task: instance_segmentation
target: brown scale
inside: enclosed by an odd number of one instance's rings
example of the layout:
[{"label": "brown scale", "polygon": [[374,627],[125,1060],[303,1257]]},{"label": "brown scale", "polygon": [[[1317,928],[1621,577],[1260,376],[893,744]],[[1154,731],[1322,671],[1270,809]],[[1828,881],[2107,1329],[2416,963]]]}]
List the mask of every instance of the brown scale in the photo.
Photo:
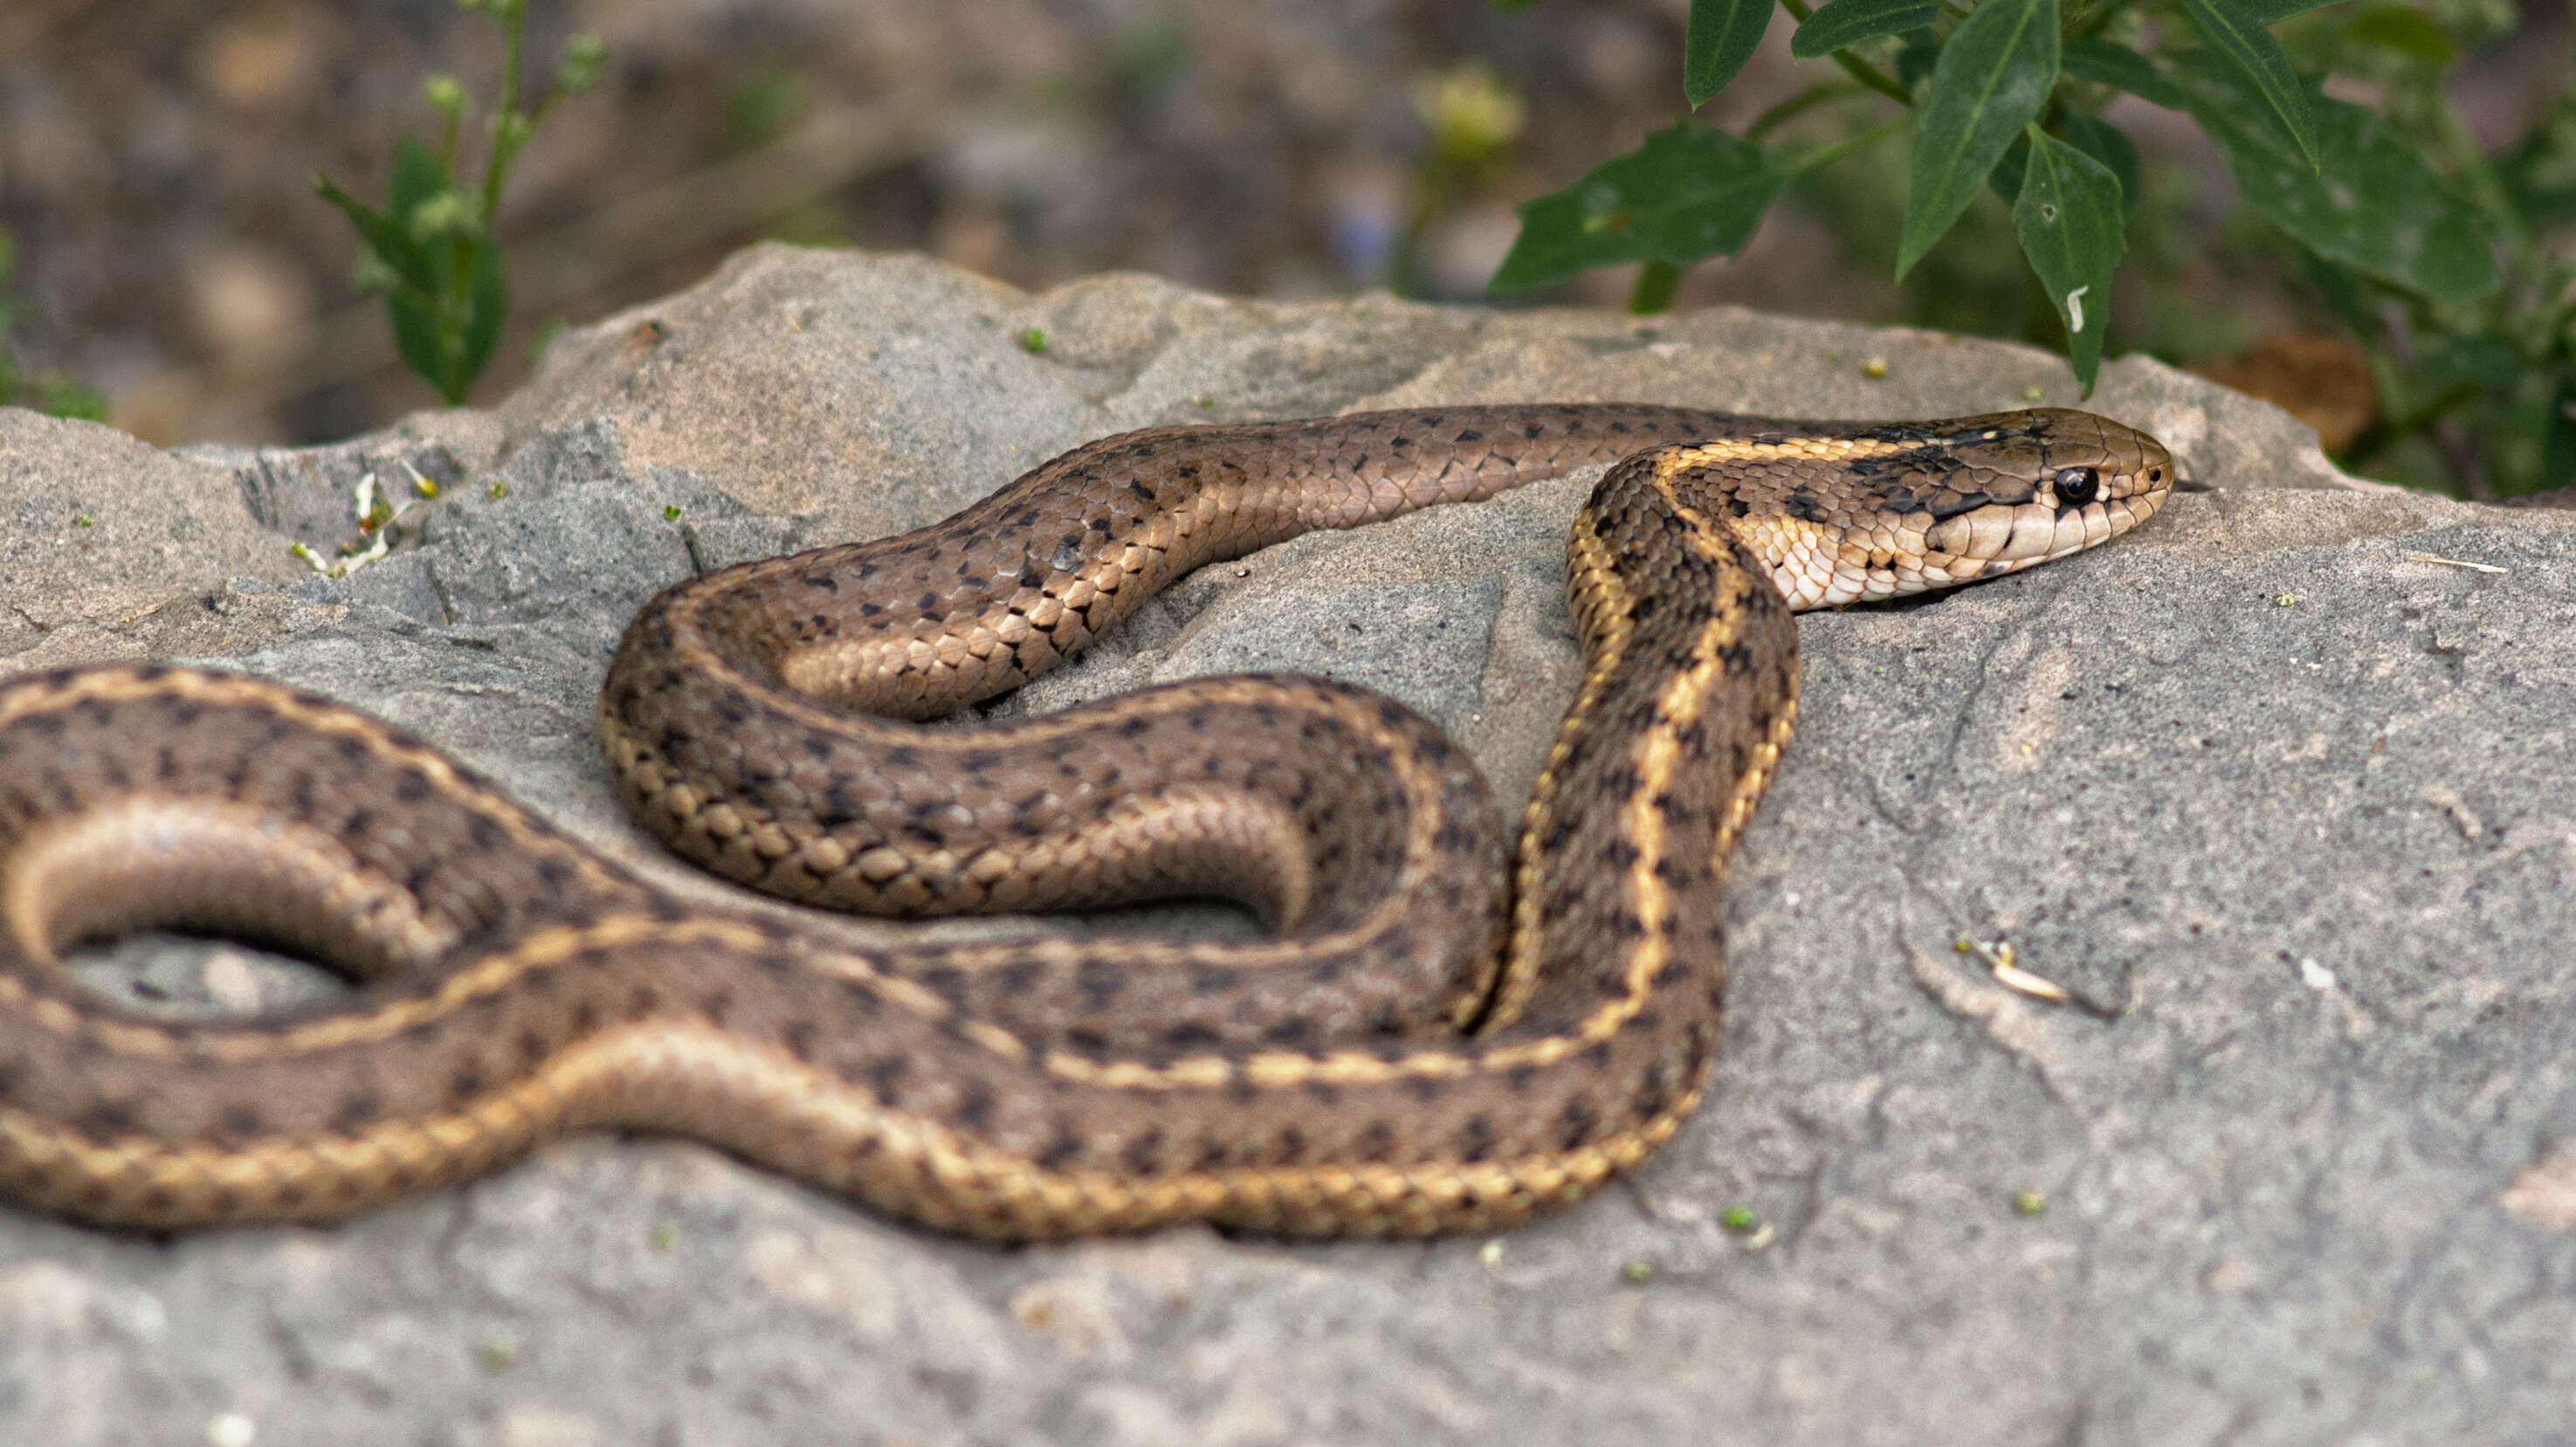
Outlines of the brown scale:
[{"label": "brown scale", "polygon": [[[1651,1152],[1697,1099],[1719,1040],[1723,863],[1785,746],[1795,708],[1795,607],[1944,585],[2089,547],[2153,514],[2172,478],[2153,440],[2083,413],[2031,412],[1926,424],[1810,424],[1611,404],[1461,408],[1129,434],[1067,453],[948,521],[899,537],[726,569],[664,592],[631,623],[602,693],[600,736],[630,809],[677,850],[723,875],[790,898],[891,913],[1072,907],[1191,894],[1236,897],[1276,927],[1255,943],[1053,940],[846,951],[771,922],[676,902],[531,818],[480,780],[376,721],[261,681],[170,668],[77,670],[0,687],[0,1192],[95,1222],[164,1227],[333,1216],[485,1171],[571,1129],[681,1131],[939,1228],[1012,1239],[1197,1220],[1309,1235],[1488,1230],[1580,1196]],[[1425,721],[1361,689],[1293,675],[1208,679],[971,730],[914,724],[1034,677],[1186,571],[1316,527],[1345,527],[1616,458],[1570,536],[1568,590],[1586,673],[1527,810],[1507,890],[1504,831],[1472,765]],[[81,991],[54,962],[76,940],[157,924],[239,933],[310,953],[360,982],[347,998],[259,1020],[168,1023],[135,1017]]]}]

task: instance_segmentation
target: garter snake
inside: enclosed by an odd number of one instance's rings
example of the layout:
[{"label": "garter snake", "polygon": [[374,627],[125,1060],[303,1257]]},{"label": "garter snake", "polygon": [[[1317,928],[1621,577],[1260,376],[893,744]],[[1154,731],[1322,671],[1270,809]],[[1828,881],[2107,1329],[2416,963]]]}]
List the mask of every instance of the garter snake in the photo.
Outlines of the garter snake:
[{"label": "garter snake", "polygon": [[[1065,453],[951,519],[904,535],[711,571],[654,597],[625,630],[597,715],[610,773],[638,821],[716,874],[790,898],[895,914],[1065,908],[1188,894],[1237,898],[1274,926],[1262,940],[827,944],[767,916],[679,902],[538,820],[458,765],[383,723],[275,683],[178,667],[114,667],[31,676],[0,688],[0,1194],[88,1221],[158,1228],[336,1216],[486,1171],[570,1130],[620,1127],[684,1133],[934,1227],[1001,1239],[1134,1229],[1188,1218],[1293,1235],[1490,1230],[1579,1197],[1644,1158],[1697,1102],[1720,1034],[1719,877],[1788,739],[1797,696],[1793,612],[1994,576],[2102,542],[2154,513],[2173,466],[2153,439],[2085,413],[2040,410],[1920,424],[1820,424],[1606,404],[1449,408],[1127,433]],[[1612,462],[1571,529],[1566,583],[1584,673],[1512,847],[1472,765],[1425,720],[1360,688],[1286,674],[1193,680],[1036,717],[960,728],[914,723],[1033,677],[1188,569],[1300,533],[1478,497],[1593,462]],[[252,1019],[149,1020],[84,991],[57,962],[75,941],[159,924],[280,942],[353,978],[345,997]]]}]

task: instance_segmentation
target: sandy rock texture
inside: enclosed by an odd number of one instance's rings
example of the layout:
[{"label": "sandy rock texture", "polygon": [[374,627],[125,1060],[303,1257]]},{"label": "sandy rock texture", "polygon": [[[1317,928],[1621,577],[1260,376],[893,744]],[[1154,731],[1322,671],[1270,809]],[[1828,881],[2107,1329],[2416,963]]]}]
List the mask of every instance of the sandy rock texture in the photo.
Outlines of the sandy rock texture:
[{"label": "sandy rock texture", "polygon": [[[2565,1442],[2576,1400],[2576,628],[2576,518],[2409,496],[2340,478],[2284,415],[2142,359],[2110,366],[2092,406],[2163,436],[2201,486],[2118,546],[1924,603],[1806,617],[1802,731],[1729,886],[1734,1008],[1711,1101],[1639,1176],[1565,1215],[1495,1241],[1294,1246],[1193,1231],[1002,1252],[932,1237],[681,1142],[593,1139],[341,1226],[142,1240],[0,1209],[0,1440],[57,1443],[424,1444],[1634,1442],[1982,1444]],[[0,412],[0,673],[106,658],[194,656],[324,691],[427,735],[606,851],[713,898],[617,814],[589,739],[590,700],[620,624],[645,596],[697,568],[931,521],[1061,448],[1126,427],[1434,402],[1631,398],[1794,415],[1898,417],[2076,400],[2061,361],[2026,348],[1717,311],[1674,316],[1231,302],[1124,275],[1027,295],[921,260],[756,247],[693,289],[562,337],[527,388],[491,414],[433,414],[329,448],[155,452],[105,429]],[[1318,670],[1388,690],[1464,739],[1505,795],[1525,790],[1576,672],[1558,587],[1581,477],[1349,534],[1314,536],[1191,577],[1083,659],[1000,705],[1042,709],[1160,679],[1250,667]],[[103,989],[252,1009],[318,986],[238,949],[143,940],[82,966]],[[365,475],[411,505],[385,558],[333,581],[286,553],[351,540],[350,493]],[[1959,940],[2002,941],[2073,1003],[2008,990]],[[1135,911],[1088,929],[1242,928],[1205,912]]]}]

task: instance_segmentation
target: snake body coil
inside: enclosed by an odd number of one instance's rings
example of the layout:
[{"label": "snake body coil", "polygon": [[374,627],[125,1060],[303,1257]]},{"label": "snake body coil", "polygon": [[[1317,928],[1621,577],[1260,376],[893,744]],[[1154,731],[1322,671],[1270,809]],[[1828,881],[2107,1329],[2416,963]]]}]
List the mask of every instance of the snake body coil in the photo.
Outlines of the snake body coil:
[{"label": "snake body coil", "polygon": [[[1003,1239],[1133,1229],[1189,1218],[1300,1235],[1489,1230],[1581,1196],[1652,1152],[1698,1100],[1720,1035],[1719,875],[1790,734],[1797,672],[1791,609],[1891,596],[2002,573],[2099,543],[2151,515],[2172,481],[2154,440],[2085,413],[2036,411],[1924,424],[1814,424],[1607,404],[1460,408],[1131,433],[1067,453],[950,520],[902,536],[714,571],[655,597],[629,626],[601,695],[600,736],[630,811],[679,852],[730,878],[787,897],[892,914],[1060,908],[1175,895],[1233,896],[1276,926],[1256,943],[1073,940],[846,948],[764,918],[680,903],[553,830],[447,759],[376,721],[271,683],[180,668],[108,668],[31,677],[0,688],[0,1194],[91,1221],[163,1228],[334,1216],[486,1171],[566,1131],[620,1126],[685,1133],[935,1227]],[[1039,674],[1182,572],[1317,527],[1345,527],[1615,459],[1571,530],[1567,587],[1585,670],[1505,870],[1506,833],[1472,766],[1425,721],[1362,689],[1294,675],[1199,679],[1034,718],[956,730],[913,723]],[[166,1022],[118,1010],[70,981],[57,957],[78,940],[157,924],[243,934],[313,954],[359,982],[346,998],[265,1018]]]}]

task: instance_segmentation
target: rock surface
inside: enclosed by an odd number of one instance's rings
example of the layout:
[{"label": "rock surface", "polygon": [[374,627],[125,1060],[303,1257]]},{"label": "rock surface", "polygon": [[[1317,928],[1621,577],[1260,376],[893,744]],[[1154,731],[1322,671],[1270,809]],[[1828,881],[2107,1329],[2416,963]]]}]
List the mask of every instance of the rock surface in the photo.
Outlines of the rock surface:
[{"label": "rock surface", "polygon": [[[123,1238],[0,1208],[0,1440],[73,1443],[431,1444],[1552,1442],[2045,1443],[2561,1442],[2576,1405],[2576,855],[2576,518],[2477,508],[2348,482],[2283,415],[2147,361],[2112,365],[2092,406],[2163,436],[2203,486],[2116,547],[1921,604],[1806,617],[1802,734],[1739,858],[1727,905],[1735,973],[1726,1050],[1709,1104],[1639,1176],[1573,1211],[1497,1241],[1295,1247],[1198,1231],[1003,1252],[930,1237],[684,1143],[595,1139],[563,1144],[498,1177],[329,1228]],[[591,690],[628,611],[690,569],[930,521],[1057,450],[1122,427],[1432,402],[1626,397],[1817,417],[1933,415],[2075,398],[2061,362],[2030,349],[1717,311],[1670,317],[1232,303],[1125,276],[1027,296],[924,261],[755,248],[695,289],[561,338],[530,386],[493,414],[439,414],[321,450],[151,452],[108,430],[0,412],[0,672],[114,657],[201,656],[329,693],[429,736],[567,827],[670,883],[714,895],[617,815],[589,741]],[[1506,796],[1524,791],[1575,673],[1557,586],[1579,478],[1345,535],[1313,536],[1190,578],[1083,659],[1003,705],[1039,709],[1164,678],[1255,666],[1325,671],[1396,693],[1468,742]],[[104,988],[247,1008],[317,986],[237,949],[144,941],[82,968]],[[388,556],[333,581],[285,552],[347,541],[350,491],[367,474],[411,506]],[[1959,940],[1997,941],[2075,998],[2057,1006],[2002,986]]]}]

